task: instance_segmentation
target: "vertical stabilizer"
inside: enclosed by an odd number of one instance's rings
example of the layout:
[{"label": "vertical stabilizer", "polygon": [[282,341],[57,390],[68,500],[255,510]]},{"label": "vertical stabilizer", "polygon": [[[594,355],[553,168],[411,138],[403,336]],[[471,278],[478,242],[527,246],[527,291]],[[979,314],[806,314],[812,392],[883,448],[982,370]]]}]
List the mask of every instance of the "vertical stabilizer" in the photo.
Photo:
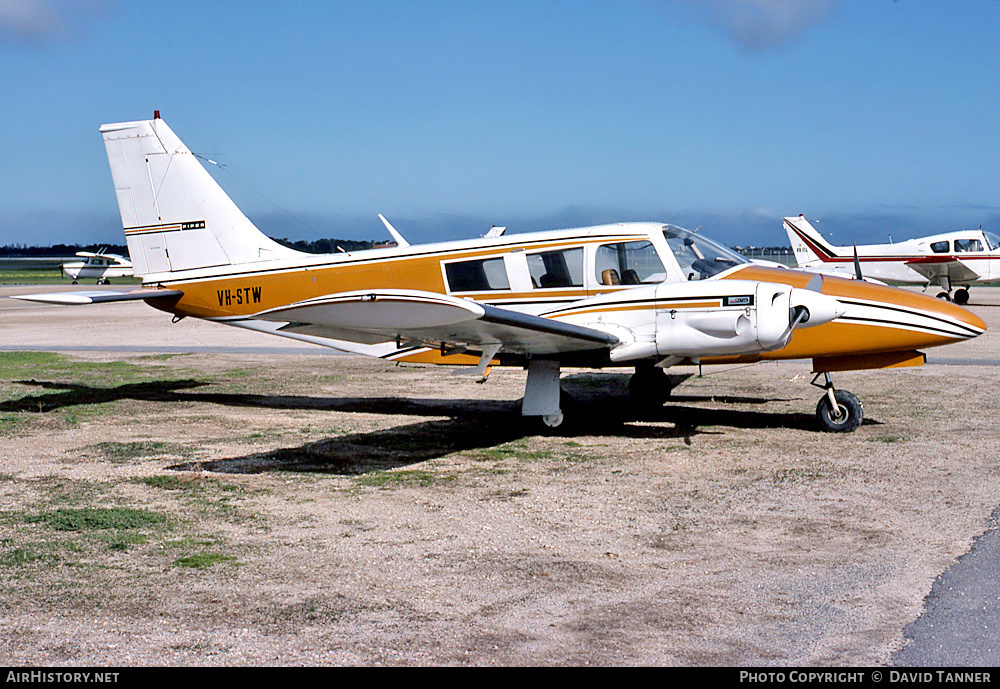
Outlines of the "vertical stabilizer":
[{"label": "vertical stabilizer", "polygon": [[159,116],[152,120],[102,125],[100,129],[104,139],[130,256],[138,276],[236,264],[243,264],[295,256],[299,253],[282,246],[261,233],[239,209]]},{"label": "vertical stabilizer", "polygon": [[797,217],[787,217],[783,219],[783,224],[791,246],[797,265],[801,267],[811,267],[822,263],[838,256],[844,255],[841,248],[832,246],[822,236],[801,214]]}]

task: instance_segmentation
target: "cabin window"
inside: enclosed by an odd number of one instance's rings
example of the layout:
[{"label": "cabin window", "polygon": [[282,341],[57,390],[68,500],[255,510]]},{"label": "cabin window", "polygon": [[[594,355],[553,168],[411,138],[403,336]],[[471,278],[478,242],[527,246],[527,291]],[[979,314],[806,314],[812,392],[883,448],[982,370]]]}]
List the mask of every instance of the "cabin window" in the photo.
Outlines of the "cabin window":
[{"label": "cabin window", "polygon": [[931,250],[935,253],[948,253],[949,249],[949,242],[945,240],[936,242],[930,244]]},{"label": "cabin window", "polygon": [[561,250],[527,254],[526,258],[533,286],[538,288],[583,287],[583,248],[574,248]]},{"label": "cabin window", "polygon": [[983,247],[982,242],[978,239],[956,239],[954,242],[955,248],[955,252],[979,252],[983,251]]},{"label": "cabin window", "polygon": [[655,249],[650,241],[632,241],[598,246],[595,259],[596,279],[600,285],[633,285],[662,282],[666,277],[665,269]]},{"label": "cabin window", "polygon": [[453,262],[445,264],[445,270],[449,287],[452,292],[473,292],[511,289],[503,258],[492,258],[478,260]]}]

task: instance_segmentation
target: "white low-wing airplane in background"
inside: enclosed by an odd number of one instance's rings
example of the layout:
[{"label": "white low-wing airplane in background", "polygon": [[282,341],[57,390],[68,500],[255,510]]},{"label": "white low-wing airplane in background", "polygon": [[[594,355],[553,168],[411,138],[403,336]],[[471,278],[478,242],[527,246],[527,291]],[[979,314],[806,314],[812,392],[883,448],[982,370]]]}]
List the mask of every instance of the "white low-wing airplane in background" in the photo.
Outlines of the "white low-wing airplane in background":
[{"label": "white low-wing airplane in background", "polygon": [[858,269],[865,278],[905,284],[939,285],[944,291],[936,295],[965,305],[969,298],[968,285],[1000,280],[1000,237],[981,230],[956,231],[886,244],[851,246],[833,246],[801,215],[782,219],[798,268],[832,275],[855,276]]},{"label": "white low-wing airplane in background", "polygon": [[494,231],[479,239],[412,246],[383,219],[398,246],[317,256],[288,249],[266,237],[242,213],[157,113],[154,119],[101,126],[130,255],[144,288],[127,291],[72,292],[21,297],[50,303],[77,304],[139,299],[178,318],[193,317],[391,360],[466,365],[483,380],[492,364],[527,368],[522,415],[541,418],[540,428],[561,426],[567,409],[559,389],[561,367],[634,367],[630,388],[635,403],[662,404],[670,391],[664,368],[676,365],[752,362],[764,359],[811,359],[816,381],[824,377],[817,415],[825,429],[851,431],[862,422],[862,404],[853,394],[834,388],[830,372],[923,364],[922,348],[966,340],[986,331],[982,319],[951,303],[891,287],[757,265],[699,235],[663,223],[631,223],[523,234]]},{"label": "white low-wing airplane in background", "polygon": [[73,279],[74,284],[83,279],[96,278],[98,284],[108,284],[109,278],[131,277],[135,274],[131,261],[120,255],[104,253],[102,250],[97,252],[77,252],[76,256],[84,260],[64,263],[61,267],[63,274]]}]

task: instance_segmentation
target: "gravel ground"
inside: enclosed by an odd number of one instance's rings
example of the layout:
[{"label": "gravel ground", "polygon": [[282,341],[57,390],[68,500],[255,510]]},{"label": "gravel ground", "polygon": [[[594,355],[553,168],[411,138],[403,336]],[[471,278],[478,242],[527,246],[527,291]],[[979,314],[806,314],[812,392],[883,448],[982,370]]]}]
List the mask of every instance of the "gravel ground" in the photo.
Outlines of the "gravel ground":
[{"label": "gravel ground", "polygon": [[624,375],[567,370],[566,385],[580,401],[584,424],[573,436],[536,437],[518,418],[524,371],[498,368],[484,386],[437,368],[409,367],[304,349],[300,344],[185,319],[177,324],[141,303],[64,309],[0,299],[0,644],[0,661],[7,665],[811,665],[883,665],[905,644],[903,629],[919,617],[933,582],[983,534],[1000,499],[994,412],[1000,368],[993,366],[1000,323],[1000,289],[973,290],[973,307],[992,329],[973,342],[928,352],[950,362],[913,369],[840,374],[836,383],[862,397],[868,421],[854,434],[836,435],[816,431],[814,412],[819,396],[805,362],[711,369],[687,379],[664,408],[632,411],[626,401]]}]

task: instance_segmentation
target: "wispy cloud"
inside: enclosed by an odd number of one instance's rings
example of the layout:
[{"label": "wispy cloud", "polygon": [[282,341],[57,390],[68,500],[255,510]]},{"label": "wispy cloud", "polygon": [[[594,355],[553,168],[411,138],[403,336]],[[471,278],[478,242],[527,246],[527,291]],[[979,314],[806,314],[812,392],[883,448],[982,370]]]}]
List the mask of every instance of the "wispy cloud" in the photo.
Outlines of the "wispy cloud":
[{"label": "wispy cloud", "polygon": [[744,49],[750,51],[762,51],[794,40],[807,30],[825,20],[832,13],[837,0],[682,0],[693,12],[723,29],[730,38]]},{"label": "wispy cloud", "polygon": [[0,43],[40,44],[65,38],[80,30],[93,19],[104,14],[110,5],[109,0],[0,0]]}]

